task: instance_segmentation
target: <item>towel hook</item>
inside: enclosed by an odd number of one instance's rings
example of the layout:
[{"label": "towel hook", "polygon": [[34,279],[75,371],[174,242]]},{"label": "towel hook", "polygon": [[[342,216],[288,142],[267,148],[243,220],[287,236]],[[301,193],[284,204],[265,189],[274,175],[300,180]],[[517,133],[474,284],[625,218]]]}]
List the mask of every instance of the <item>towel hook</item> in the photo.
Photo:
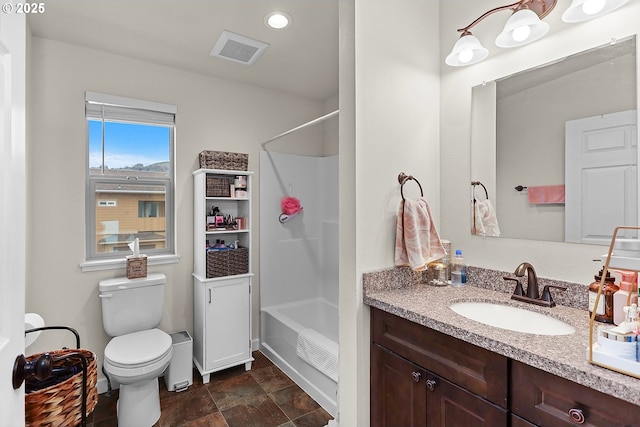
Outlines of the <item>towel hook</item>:
[{"label": "towel hook", "polygon": [[[475,190],[475,186],[480,185],[484,190],[486,199],[488,199],[488,192],[485,186],[479,181],[471,181],[471,185],[472,185],[474,190]],[[474,201],[475,199],[475,192],[474,194]]]},{"label": "towel hook", "polygon": [[407,175],[403,172],[401,172],[398,176],[398,182],[400,183],[401,187],[401,195],[403,200],[406,200],[403,193],[403,187],[406,182],[410,180],[411,180],[415,181],[418,185],[420,189],[420,194],[422,198],[424,195],[422,187],[418,180],[411,175]]}]

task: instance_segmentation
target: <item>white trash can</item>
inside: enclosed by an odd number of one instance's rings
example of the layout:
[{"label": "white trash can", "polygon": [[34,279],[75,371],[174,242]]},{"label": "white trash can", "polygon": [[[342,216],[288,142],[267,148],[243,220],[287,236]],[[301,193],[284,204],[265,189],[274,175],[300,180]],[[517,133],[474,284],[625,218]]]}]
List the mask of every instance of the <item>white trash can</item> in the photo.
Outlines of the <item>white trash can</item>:
[{"label": "white trash can", "polygon": [[170,363],[165,372],[164,378],[168,391],[174,391],[178,392],[186,390],[193,382],[192,352],[193,340],[187,331],[182,331],[170,334],[172,341],[172,357]]}]

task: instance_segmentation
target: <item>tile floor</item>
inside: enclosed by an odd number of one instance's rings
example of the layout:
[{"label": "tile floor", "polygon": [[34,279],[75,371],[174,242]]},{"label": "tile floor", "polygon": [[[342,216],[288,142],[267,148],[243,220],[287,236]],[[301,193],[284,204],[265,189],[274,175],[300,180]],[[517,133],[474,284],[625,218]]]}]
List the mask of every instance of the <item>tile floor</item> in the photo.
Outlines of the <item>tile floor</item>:
[{"label": "tile floor", "polygon": [[[161,417],[154,427],[323,427],[333,418],[258,350],[252,354],[255,360],[250,371],[244,371],[244,365],[212,374],[208,384],[203,384],[200,375],[194,370],[194,383],[185,392],[168,392],[162,378],[160,379]],[[100,395],[95,410],[88,420],[87,427],[117,427],[116,408],[117,390],[110,396]]]}]

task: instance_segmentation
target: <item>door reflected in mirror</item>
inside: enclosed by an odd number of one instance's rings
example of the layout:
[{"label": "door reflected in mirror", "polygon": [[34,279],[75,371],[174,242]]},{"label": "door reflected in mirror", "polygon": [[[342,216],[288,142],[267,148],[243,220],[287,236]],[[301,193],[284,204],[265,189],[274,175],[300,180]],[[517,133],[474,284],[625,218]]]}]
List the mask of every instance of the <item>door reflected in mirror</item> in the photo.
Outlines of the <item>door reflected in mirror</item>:
[{"label": "door reflected in mirror", "polygon": [[[637,75],[636,56],[636,36],[583,52],[473,88],[472,115],[471,179],[482,184],[493,208],[501,237],[524,239],[608,245],[616,225],[638,225]],[[477,209],[478,204],[486,199],[484,189],[472,184],[471,198],[472,234],[483,235],[481,225],[492,218]],[[632,234],[623,237],[638,237]]]}]

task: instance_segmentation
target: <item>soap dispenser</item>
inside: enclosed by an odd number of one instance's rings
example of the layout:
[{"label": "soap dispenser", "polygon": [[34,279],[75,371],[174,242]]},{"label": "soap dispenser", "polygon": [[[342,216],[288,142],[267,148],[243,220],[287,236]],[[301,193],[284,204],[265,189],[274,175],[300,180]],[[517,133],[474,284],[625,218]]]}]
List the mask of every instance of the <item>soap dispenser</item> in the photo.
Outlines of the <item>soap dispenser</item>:
[{"label": "soap dispenser", "polygon": [[[613,323],[613,294],[620,289],[615,283],[615,278],[611,276],[609,271],[607,271],[603,288],[602,293],[598,302],[598,306],[594,309],[596,313],[595,318],[596,321],[607,323]],[[596,280],[589,285],[589,316],[593,313],[598,292],[604,268],[594,277]]]},{"label": "soap dispenser", "polygon": [[621,324],[625,319],[624,307],[638,302],[637,297],[637,273],[632,271],[618,270],[614,270],[622,276],[618,291],[613,294],[613,323],[617,325]]}]

